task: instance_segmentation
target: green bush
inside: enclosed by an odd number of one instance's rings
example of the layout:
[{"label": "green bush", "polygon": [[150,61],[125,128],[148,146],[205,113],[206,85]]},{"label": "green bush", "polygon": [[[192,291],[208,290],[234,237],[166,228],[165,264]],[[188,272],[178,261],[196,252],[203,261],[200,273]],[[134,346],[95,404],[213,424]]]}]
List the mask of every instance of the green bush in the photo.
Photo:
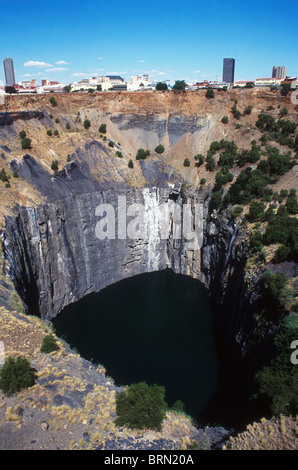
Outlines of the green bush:
[{"label": "green bush", "polygon": [[284,96],[288,96],[286,95],[290,92],[291,88],[291,84],[289,83],[282,83],[281,86],[281,95]]},{"label": "green bush", "polygon": [[206,98],[210,99],[214,98],[214,90],[212,88],[208,87],[206,93]]},{"label": "green bush", "polygon": [[185,411],[185,405],[181,400],[177,400],[173,403],[172,408],[172,410],[179,413],[184,413]]},{"label": "green bush", "polygon": [[220,208],[222,201],[222,194],[220,190],[216,190],[218,191],[214,191],[212,194],[210,202],[210,208],[211,210],[216,209],[216,210]]},{"label": "green bush", "polygon": [[156,89],[156,90],[163,91],[168,90],[168,87],[166,83],[160,82],[158,84],[157,82]]},{"label": "green bush", "polygon": [[229,166],[223,166],[221,170],[216,174],[215,181],[214,191],[218,190],[224,185],[233,180],[233,176],[229,171]]},{"label": "green bush", "polygon": [[250,115],[253,108],[253,106],[251,105],[247,105],[249,106],[246,106],[243,112],[244,115]]},{"label": "green bush", "polygon": [[250,239],[250,247],[253,253],[254,252],[260,252],[263,248],[263,240],[261,232],[257,231],[255,231],[251,234]]},{"label": "green bush", "polygon": [[116,151],[116,155],[120,158],[123,158],[123,155],[121,151]]},{"label": "green bush", "polygon": [[283,107],[280,111],[280,116],[284,116],[288,114],[288,109],[285,107]]},{"label": "green bush", "polygon": [[107,132],[107,128],[106,124],[101,124],[99,128],[99,132],[102,134],[105,134]]},{"label": "green bush", "polygon": [[69,130],[70,130],[70,124],[68,123],[66,123],[66,129]]},{"label": "green bush", "polygon": [[26,137],[26,133],[23,129],[19,134],[19,136],[22,140],[23,139]]},{"label": "green bush", "polygon": [[270,181],[270,177],[258,169],[252,170],[250,166],[240,173],[236,180],[230,187],[228,193],[224,198],[225,206],[230,203],[234,205],[237,204],[249,204],[254,197],[259,198],[263,197],[266,193],[267,185]]},{"label": "green bush", "polygon": [[194,156],[194,158],[196,162],[196,166],[201,166],[204,162],[205,158],[202,154],[198,154]]},{"label": "green bush", "polygon": [[3,392],[8,396],[12,395],[23,389],[33,386],[35,383],[35,371],[31,368],[30,364],[26,358],[20,357],[16,358],[9,357],[1,368],[0,371],[0,387]]},{"label": "green bush", "polygon": [[236,102],[231,109],[231,111],[235,119],[240,119],[241,115],[241,113],[237,108]]},{"label": "green bush", "polygon": [[47,134],[48,136],[52,136],[52,130],[47,130]]},{"label": "green bush", "polygon": [[89,119],[85,119],[84,122],[84,127],[85,129],[89,129],[91,125],[91,123]]},{"label": "green bush", "polygon": [[291,159],[290,152],[286,154],[281,154],[278,148],[274,147],[267,146],[266,148],[268,157],[266,162],[267,164],[267,171],[272,175],[283,175],[293,167],[293,163]]},{"label": "green bush", "polygon": [[42,343],[40,350],[43,353],[51,353],[51,352],[59,350],[59,347],[53,334],[49,334],[44,337]]},{"label": "green bush", "polygon": [[298,222],[297,218],[289,216],[286,206],[282,205],[278,209],[277,213],[268,220],[268,225],[265,232],[263,239],[265,245],[269,245],[279,243],[284,246],[290,248],[286,250],[282,248],[277,255],[275,262],[282,259],[282,261],[287,252],[287,260],[297,262],[298,256]]},{"label": "green bush", "polygon": [[272,416],[282,414],[296,416],[298,412],[298,396],[297,392],[298,374],[297,366],[291,363],[290,358],[293,351],[291,348],[292,341],[297,340],[298,334],[297,321],[291,322],[293,314],[286,316],[282,322],[278,333],[275,337],[274,344],[274,354],[269,365],[258,371],[255,377],[255,381],[258,387],[257,397],[262,400],[262,404],[266,404],[270,411]]},{"label": "green bush", "polygon": [[145,159],[150,155],[150,151],[148,150],[144,150],[143,148],[139,148],[141,149],[138,149],[136,157],[136,160]]},{"label": "green bush", "polygon": [[59,118],[55,118],[55,123],[59,124],[57,123],[59,123]]},{"label": "green bush", "polygon": [[116,412],[118,416],[115,422],[118,426],[126,426],[132,429],[152,429],[158,431],[162,430],[161,429],[162,422],[166,415],[167,405],[165,401],[165,391],[164,387],[153,385],[149,385],[144,382],[130,385],[127,389],[116,396]]},{"label": "green bush", "polygon": [[5,169],[3,168],[0,172],[0,180],[3,182],[7,182],[9,181],[9,177],[6,173]]},{"label": "green bush", "polygon": [[297,124],[294,122],[289,120],[285,120],[279,119],[278,123],[277,121],[277,127],[278,129],[283,135],[287,136],[294,133],[297,127]]},{"label": "green bush", "polygon": [[261,147],[257,145],[255,141],[252,141],[250,150],[242,150],[241,153],[238,153],[236,162],[239,167],[243,167],[245,164],[250,163],[254,163],[261,159]]},{"label": "green bush", "polygon": [[113,148],[114,146],[114,142],[113,141],[109,141],[108,143],[108,147],[109,146]]},{"label": "green bush", "polygon": [[55,97],[51,97],[50,100],[51,105],[54,107],[58,106],[57,105],[57,101],[56,103]]},{"label": "green bush", "polygon": [[131,168],[135,167],[134,166],[133,160],[131,158],[128,163],[128,167]]},{"label": "green bush", "polygon": [[58,169],[58,160],[53,160],[51,164],[51,168],[53,171],[57,171]]},{"label": "green bush", "polygon": [[274,257],[272,261],[273,261],[274,264],[278,264],[282,262],[287,260],[291,252],[291,251],[290,247],[283,245],[281,245],[277,250]]},{"label": "green bush", "polygon": [[265,219],[265,207],[264,203],[252,200],[249,211],[248,218],[251,222],[262,221]]},{"label": "green bush", "polygon": [[21,140],[21,144],[23,149],[31,149],[31,142],[32,142],[30,138],[25,138]]},{"label": "green bush", "polygon": [[172,88],[173,91],[185,91],[186,86],[187,86],[184,80],[176,80],[175,83]]},{"label": "green bush", "polygon": [[185,158],[184,161],[183,165],[185,166],[183,167],[189,167],[190,165],[190,160],[187,158]]},{"label": "green bush", "polygon": [[286,206],[288,213],[293,215],[298,213],[298,205],[297,201],[296,190],[291,188],[290,193],[287,199]]},{"label": "green bush", "polygon": [[54,135],[57,136],[59,136],[59,132],[56,128],[54,131]]},{"label": "green bush", "polygon": [[163,145],[161,144],[160,144],[155,148],[155,152],[159,154],[163,153],[165,149]]},{"label": "green bush", "polygon": [[211,155],[207,155],[206,162],[206,169],[209,171],[214,171],[216,164],[216,162],[213,156]]},{"label": "green bush", "polygon": [[275,118],[269,114],[264,113],[260,113],[258,116],[258,119],[256,123],[256,127],[258,127],[260,131],[266,131],[270,132],[274,130],[275,126]]},{"label": "green bush", "polygon": [[243,211],[243,207],[241,206],[237,206],[235,207],[234,208],[232,214],[233,218],[235,219],[241,215]]},{"label": "green bush", "polygon": [[227,117],[226,115],[222,117],[221,122],[225,124],[227,124],[229,122],[228,115]]},{"label": "green bush", "polygon": [[67,156],[67,161],[68,163],[72,161],[71,155],[69,153]]}]

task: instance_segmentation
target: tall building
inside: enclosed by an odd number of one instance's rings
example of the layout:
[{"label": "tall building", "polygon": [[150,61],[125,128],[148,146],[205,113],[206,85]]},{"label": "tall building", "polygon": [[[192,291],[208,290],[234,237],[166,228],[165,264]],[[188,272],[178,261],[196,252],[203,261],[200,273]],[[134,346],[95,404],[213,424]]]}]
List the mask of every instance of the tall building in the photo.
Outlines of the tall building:
[{"label": "tall building", "polygon": [[287,68],[288,67],[282,66],[273,66],[272,73],[272,78],[279,78],[284,79],[286,78]]},{"label": "tall building", "polygon": [[15,81],[15,75],[14,71],[13,60],[10,58],[6,58],[3,63],[4,65],[4,69],[6,82],[6,86],[14,86],[16,82]]},{"label": "tall building", "polygon": [[235,63],[235,59],[231,58],[224,58],[223,61],[223,72],[222,81],[226,83],[234,83],[234,79]]}]

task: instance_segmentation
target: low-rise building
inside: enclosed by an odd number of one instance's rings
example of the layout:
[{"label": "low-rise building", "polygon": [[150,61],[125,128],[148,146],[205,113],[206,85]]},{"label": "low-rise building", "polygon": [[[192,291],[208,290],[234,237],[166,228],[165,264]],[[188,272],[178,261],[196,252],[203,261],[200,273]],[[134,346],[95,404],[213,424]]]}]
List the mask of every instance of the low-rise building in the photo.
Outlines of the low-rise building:
[{"label": "low-rise building", "polygon": [[73,82],[71,85],[71,92],[86,91],[90,89],[96,91],[99,85],[101,87],[101,91],[107,91],[113,89],[113,85],[109,82],[99,82],[93,83],[85,82],[79,81],[81,82]]},{"label": "low-rise building", "polygon": [[255,85],[255,81],[253,80],[238,80],[234,82],[234,87],[246,87],[248,83],[253,83],[251,84]]},{"label": "low-rise building", "polygon": [[23,94],[26,93],[36,93],[37,91],[37,81],[36,79],[32,79],[32,80],[21,81],[16,85],[15,86],[16,91]]},{"label": "low-rise building", "polygon": [[202,81],[204,82],[198,82],[192,86],[194,87],[192,88],[197,89],[206,88],[208,87],[210,82],[206,80]]},{"label": "low-rise building", "polygon": [[148,74],[145,74],[136,76],[131,75],[130,82],[127,83],[127,90],[130,91],[140,91],[144,90],[153,89],[155,86],[155,84],[151,83],[150,79]]},{"label": "low-rise building", "polygon": [[108,78],[110,83],[113,85],[121,85],[126,82],[125,81],[121,76],[115,75],[107,75],[106,78]]},{"label": "low-rise building", "polygon": [[102,76],[83,79],[78,82],[73,82],[71,85],[71,91],[73,92],[80,91],[97,90],[98,86],[100,86],[102,91],[107,91],[115,88],[112,87],[119,87],[122,89],[126,85],[125,81],[122,77],[118,76],[111,75],[109,76]]},{"label": "low-rise building", "polygon": [[282,79],[281,78],[277,78],[271,77],[273,78],[256,78],[255,81],[255,86],[258,87],[275,86],[279,86],[281,83]]}]

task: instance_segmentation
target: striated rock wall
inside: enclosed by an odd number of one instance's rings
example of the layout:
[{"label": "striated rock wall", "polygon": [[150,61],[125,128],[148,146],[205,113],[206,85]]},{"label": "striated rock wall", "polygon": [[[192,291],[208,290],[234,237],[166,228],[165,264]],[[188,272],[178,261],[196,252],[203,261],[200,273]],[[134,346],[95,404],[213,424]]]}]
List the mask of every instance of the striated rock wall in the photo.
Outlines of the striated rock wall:
[{"label": "striated rock wall", "polygon": [[[247,252],[246,244],[242,242],[242,233],[231,219],[224,217],[219,221],[215,215],[209,216],[208,200],[204,201],[201,193],[193,193],[187,196],[181,194],[179,187],[120,190],[116,192],[111,190],[98,191],[67,198],[35,208],[20,207],[16,218],[8,218],[4,235],[4,251],[12,278],[30,313],[35,313],[48,320],[54,317],[67,305],[80,299],[89,293],[96,292],[125,278],[148,272],[171,269],[176,273],[188,275],[201,281],[209,290],[214,309],[215,323],[230,351],[243,358],[251,348],[254,326],[253,317],[258,299],[257,291],[248,291],[243,279]],[[144,218],[138,218],[143,212]]]},{"label": "striated rock wall", "polygon": [[[224,392],[228,400],[223,407],[234,409],[240,397],[246,397],[255,372],[263,363],[268,354],[266,341],[271,335],[264,325],[256,325],[254,314],[258,308],[258,288],[249,290],[244,282],[244,270],[247,257],[247,245],[243,241],[244,235],[230,217],[223,217],[219,221],[215,214],[209,215],[209,200],[202,200],[202,193],[181,194],[179,187],[159,188],[132,189],[115,192],[111,190],[97,191],[62,200],[35,208],[20,207],[16,218],[8,218],[3,238],[4,251],[11,277],[29,312],[37,314],[47,321],[54,317],[67,305],[123,279],[148,272],[171,269],[176,273],[188,275],[201,281],[209,289],[214,315],[214,326],[223,367],[222,371]],[[139,208],[144,209],[143,230],[138,237],[125,236],[120,223],[126,215],[128,236],[138,227],[137,221],[142,223],[136,215]],[[192,222],[186,224],[197,236],[194,240],[199,243],[199,249],[189,241],[192,237],[185,237],[184,224],[190,217]],[[115,234],[113,234],[113,225],[104,225],[107,221],[106,215],[112,206],[115,217]],[[164,207],[172,208],[173,204],[176,209],[165,217]],[[101,239],[102,232],[108,228],[109,238]],[[97,208],[106,209],[105,213]]]},{"label": "striated rock wall", "polygon": [[34,110],[30,111],[24,110],[19,110],[21,111],[0,112],[0,127],[3,126],[8,126],[19,120],[22,121],[26,121],[36,119],[40,120],[44,118],[45,116],[43,111],[41,110]]},{"label": "striated rock wall", "polygon": [[[130,190],[119,192],[109,191],[100,191],[65,199],[55,204],[48,204],[35,208],[20,207],[17,217],[7,220],[7,228],[4,238],[4,247],[11,274],[19,292],[31,313],[39,313],[43,319],[49,319],[56,315],[65,306],[92,292],[98,292],[105,287],[125,278],[143,273],[171,268],[176,272],[190,275],[204,281],[201,268],[200,250],[194,250],[183,237],[184,203],[181,197],[171,189],[146,188],[141,190]],[[108,238],[103,239],[102,232],[105,228],[106,214],[96,208],[105,208],[103,204],[109,205],[112,211],[112,218],[108,220]],[[201,210],[201,217],[206,218],[207,209],[199,199],[191,198],[186,207],[193,211],[196,203]],[[138,210],[143,210],[144,216],[142,230],[134,236],[132,232],[138,229]],[[165,223],[163,209],[175,207],[176,215],[169,212],[168,222]],[[126,216],[127,236],[119,230],[120,222]],[[103,229],[98,225],[103,220]],[[115,233],[110,232],[115,226]]]}]

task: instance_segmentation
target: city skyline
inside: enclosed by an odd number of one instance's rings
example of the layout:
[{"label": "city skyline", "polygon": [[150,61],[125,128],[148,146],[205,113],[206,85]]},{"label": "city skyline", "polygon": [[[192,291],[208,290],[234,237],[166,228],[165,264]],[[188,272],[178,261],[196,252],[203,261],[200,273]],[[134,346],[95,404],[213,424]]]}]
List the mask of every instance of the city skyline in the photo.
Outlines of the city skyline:
[{"label": "city skyline", "polygon": [[[282,2],[264,0],[261,5],[254,0],[246,5],[233,1],[227,3],[211,0],[208,5],[190,0],[186,7],[181,8],[177,1],[163,3],[163,7],[153,0],[148,7],[131,0],[124,2],[117,0],[110,5],[100,5],[93,0],[89,1],[85,8],[79,7],[80,3],[76,1],[61,4],[54,0],[48,5],[38,4],[35,0],[28,6],[16,0],[13,11],[6,3],[1,8],[2,25],[0,33],[3,55],[14,59],[16,82],[31,78],[57,80],[65,84],[93,76],[110,75],[121,75],[128,81],[131,75],[149,74],[151,79],[156,81],[171,80],[184,80],[190,83],[203,80],[222,80],[222,58],[230,57],[236,60],[235,80],[249,80],[258,77],[271,77],[273,65],[286,65],[289,76],[297,75],[298,67],[296,13],[298,9],[295,1],[287,0]],[[280,26],[279,33],[287,35],[282,41],[276,34],[275,24]],[[4,70],[0,71],[0,85],[5,83]]]}]

